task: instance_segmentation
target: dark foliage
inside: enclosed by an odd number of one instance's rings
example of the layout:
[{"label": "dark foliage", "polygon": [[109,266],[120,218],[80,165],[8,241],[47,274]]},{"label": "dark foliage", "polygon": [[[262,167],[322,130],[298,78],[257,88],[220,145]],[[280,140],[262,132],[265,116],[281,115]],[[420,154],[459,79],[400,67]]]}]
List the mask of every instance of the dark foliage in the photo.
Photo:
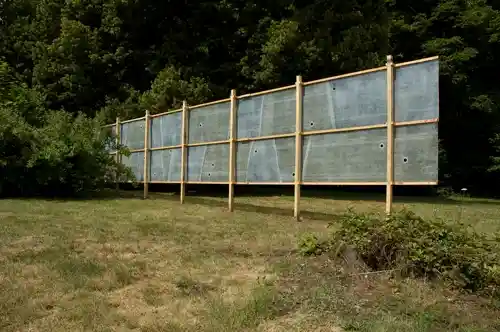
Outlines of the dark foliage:
[{"label": "dark foliage", "polygon": [[[498,193],[500,173],[500,85],[496,77],[499,68],[500,42],[500,5],[497,1],[474,0],[442,0],[413,2],[388,0],[364,1],[281,1],[220,1],[85,0],[77,1],[39,0],[0,0],[0,57],[20,82],[26,98],[36,99],[34,110],[20,116],[30,124],[48,110],[63,110],[73,116],[82,113],[92,117],[99,113],[110,123],[118,115],[124,119],[143,115],[146,107],[155,112],[176,108],[184,98],[191,104],[228,97],[230,89],[237,89],[239,94],[292,83],[298,73],[308,80],[383,65],[387,54],[393,54],[397,62],[437,55],[441,57],[441,81],[440,92],[441,112],[440,131],[441,147],[440,176],[443,184],[458,189],[466,186],[474,194]],[[24,104],[11,109],[18,115],[17,110],[28,105]]]}]

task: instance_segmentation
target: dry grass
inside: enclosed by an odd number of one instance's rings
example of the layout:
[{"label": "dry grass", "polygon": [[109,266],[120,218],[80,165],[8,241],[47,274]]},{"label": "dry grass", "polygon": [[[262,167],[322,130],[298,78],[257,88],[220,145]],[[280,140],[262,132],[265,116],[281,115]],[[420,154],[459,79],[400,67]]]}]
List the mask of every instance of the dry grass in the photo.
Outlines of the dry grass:
[{"label": "dry grass", "polygon": [[[230,214],[225,209],[226,199],[189,197],[186,205],[180,205],[177,197],[156,193],[150,200],[128,197],[81,201],[3,200],[0,204],[0,331],[7,331],[320,331],[489,331],[500,328],[499,311],[491,301],[465,297],[425,283],[380,275],[365,277],[346,277],[339,264],[325,257],[304,259],[295,254],[297,239],[303,232],[324,232],[326,224],[349,206],[357,210],[381,211],[384,205],[375,200],[359,201],[303,198],[304,222],[298,223],[291,218],[292,197],[237,198],[237,212]],[[481,202],[466,200],[460,209],[455,202],[429,203],[412,201],[404,203],[419,214],[467,220],[480,230],[491,230],[498,220],[500,203],[496,201]]]}]

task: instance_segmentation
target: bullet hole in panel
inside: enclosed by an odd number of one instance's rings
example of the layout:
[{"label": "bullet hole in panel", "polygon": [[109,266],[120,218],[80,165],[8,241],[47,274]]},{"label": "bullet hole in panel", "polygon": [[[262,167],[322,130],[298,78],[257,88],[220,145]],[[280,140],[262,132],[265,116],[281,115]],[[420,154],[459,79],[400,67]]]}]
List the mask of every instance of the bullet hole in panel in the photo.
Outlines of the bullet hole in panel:
[{"label": "bullet hole in panel", "polygon": [[314,127],[314,122],[311,121],[310,124],[311,127]]},{"label": "bullet hole in panel", "polygon": [[379,145],[381,149],[383,149],[385,145],[383,144],[385,143],[380,143],[380,145]]},{"label": "bullet hole in panel", "polygon": [[404,163],[408,163],[408,157],[404,157],[403,160]]},{"label": "bullet hole in panel", "polygon": [[211,173],[208,173],[209,178],[211,175]]},{"label": "bullet hole in panel", "polygon": [[295,172],[294,173],[293,171],[292,176],[295,177]]}]

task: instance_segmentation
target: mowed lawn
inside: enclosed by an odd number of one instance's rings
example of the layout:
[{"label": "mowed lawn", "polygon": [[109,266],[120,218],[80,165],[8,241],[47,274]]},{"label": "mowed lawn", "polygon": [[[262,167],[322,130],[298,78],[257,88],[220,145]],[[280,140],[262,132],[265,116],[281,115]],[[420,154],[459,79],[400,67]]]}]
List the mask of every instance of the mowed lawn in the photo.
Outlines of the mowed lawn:
[{"label": "mowed lawn", "polygon": [[[327,223],[350,207],[357,211],[383,212],[384,202],[371,199],[359,201],[342,198],[302,198],[303,221],[297,222],[292,219],[293,197],[238,197],[234,214],[227,211],[225,198],[188,197],[185,205],[179,205],[178,196],[154,194],[146,201],[129,192],[118,198],[66,201],[26,199],[0,200],[0,331],[317,331],[500,331],[500,302],[463,295],[426,282],[399,278],[395,275],[354,273],[345,268],[342,261],[326,256],[303,258],[296,251],[298,239],[305,232],[328,236]],[[442,202],[407,199],[396,204],[396,208],[407,207],[424,216],[466,221],[479,230],[489,232],[500,229],[500,202],[492,200],[481,201],[468,199]]]}]

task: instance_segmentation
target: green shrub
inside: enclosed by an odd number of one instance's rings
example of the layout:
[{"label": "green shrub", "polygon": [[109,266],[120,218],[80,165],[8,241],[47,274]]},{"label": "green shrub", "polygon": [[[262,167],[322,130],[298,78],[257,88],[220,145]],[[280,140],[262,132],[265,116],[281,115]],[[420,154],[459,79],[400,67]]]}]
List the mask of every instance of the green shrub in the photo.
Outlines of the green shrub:
[{"label": "green shrub", "polygon": [[114,182],[117,176],[124,180],[132,179],[131,171],[115,161],[114,157],[108,153],[108,148],[117,149],[126,154],[126,150],[116,145],[110,134],[102,130],[103,121],[80,115],[75,117],[64,111],[53,111],[45,109],[43,97],[35,91],[16,81],[5,64],[0,61],[0,194],[21,195],[76,195],[101,189],[110,182]]},{"label": "green shrub", "polygon": [[313,234],[306,233],[299,239],[299,243],[298,245],[300,253],[306,256],[312,255],[316,255],[321,254],[324,250],[325,249],[322,242],[319,241],[317,237]]},{"label": "green shrub", "polygon": [[368,214],[357,214],[350,212],[341,217],[340,224],[336,220],[334,233],[328,243],[316,245],[325,248],[339,248],[339,246],[349,246],[355,249],[360,258],[372,269],[379,270],[402,268],[416,276],[441,279],[450,282],[454,286],[473,291],[486,292],[492,294],[499,294],[500,288],[500,247],[499,242],[469,229],[463,224],[448,222],[438,219],[424,219],[408,211],[403,211],[386,218]]}]

